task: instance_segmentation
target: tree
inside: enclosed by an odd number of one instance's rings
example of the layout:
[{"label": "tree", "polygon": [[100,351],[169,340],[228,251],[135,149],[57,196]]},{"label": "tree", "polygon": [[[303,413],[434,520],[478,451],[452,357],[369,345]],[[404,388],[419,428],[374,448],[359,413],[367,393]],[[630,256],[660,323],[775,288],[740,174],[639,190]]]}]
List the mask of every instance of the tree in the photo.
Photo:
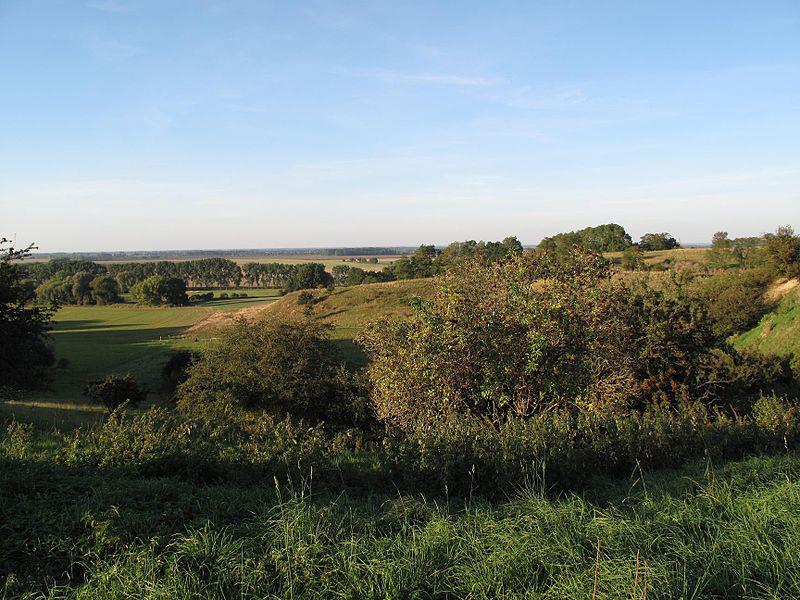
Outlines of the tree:
[{"label": "tree", "polygon": [[119,287],[116,279],[109,275],[101,275],[93,278],[90,285],[91,289],[91,293],[95,303],[101,305],[111,304],[120,302]]},{"label": "tree", "polygon": [[165,277],[158,275],[153,275],[134,285],[131,289],[132,294],[137,303],[148,305],[162,305],[161,290]]},{"label": "tree", "polygon": [[615,224],[605,224],[576,231],[561,233],[554,236],[544,238],[539,244],[540,248],[567,252],[576,246],[582,249],[597,252],[620,252],[632,245],[632,239],[622,226]]},{"label": "tree", "polygon": [[665,233],[646,233],[640,238],[639,247],[644,251],[659,251],[680,248],[680,245],[677,240],[668,233],[664,232]]},{"label": "tree", "polygon": [[71,291],[72,301],[76,304],[88,305],[94,303],[92,292],[91,283],[94,278],[94,275],[85,271],[81,271],[72,276],[72,282]]},{"label": "tree", "polygon": [[161,305],[182,306],[187,305],[189,301],[186,291],[186,284],[184,280],[176,277],[167,277],[159,275],[154,275],[131,287],[131,292],[137,302],[141,304],[152,305]]},{"label": "tree", "polygon": [[297,265],[294,273],[289,279],[286,286],[286,291],[293,291],[305,289],[313,289],[319,287],[326,287],[334,282],[333,276],[327,272],[324,265],[320,263],[304,263],[306,264]]},{"label": "tree", "polygon": [[186,288],[186,284],[184,280],[176,277],[170,277],[162,280],[159,290],[162,303],[172,306],[184,306],[189,304]]},{"label": "tree", "polygon": [[796,236],[792,227],[787,225],[778,227],[775,234],[768,234],[764,236],[766,254],[779,272],[789,277],[800,277],[800,236]]},{"label": "tree", "polygon": [[125,375],[111,374],[102,379],[91,381],[84,387],[84,395],[96,402],[105,405],[109,413],[126,403],[134,407],[138,405],[146,399],[148,392],[137,384],[130,374]]},{"label": "tree", "polygon": [[54,356],[47,337],[52,311],[46,308],[30,305],[33,298],[25,269],[15,263],[28,255],[33,246],[21,250],[11,247],[8,239],[0,238],[0,386],[17,387],[35,387],[47,382],[47,368],[52,365]]}]

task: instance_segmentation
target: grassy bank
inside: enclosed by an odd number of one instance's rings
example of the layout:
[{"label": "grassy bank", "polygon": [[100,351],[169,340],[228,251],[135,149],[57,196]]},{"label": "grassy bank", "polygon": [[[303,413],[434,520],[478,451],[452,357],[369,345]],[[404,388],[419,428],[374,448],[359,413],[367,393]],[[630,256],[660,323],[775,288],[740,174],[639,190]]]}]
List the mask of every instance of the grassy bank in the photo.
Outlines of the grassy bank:
[{"label": "grassy bank", "polygon": [[114,598],[591,598],[597,569],[597,599],[642,597],[646,585],[648,598],[787,598],[800,596],[800,460],[794,456],[756,458],[719,465],[696,463],[680,470],[635,473],[623,481],[588,477],[585,492],[552,498],[538,488],[527,488],[493,504],[474,497],[427,497],[390,492],[366,494],[317,484],[311,468],[281,487],[269,479],[202,483],[178,476],[135,476],[100,469],[72,468],[60,461],[51,437],[17,429],[4,437],[0,461],[0,573],[5,574],[5,597]]}]

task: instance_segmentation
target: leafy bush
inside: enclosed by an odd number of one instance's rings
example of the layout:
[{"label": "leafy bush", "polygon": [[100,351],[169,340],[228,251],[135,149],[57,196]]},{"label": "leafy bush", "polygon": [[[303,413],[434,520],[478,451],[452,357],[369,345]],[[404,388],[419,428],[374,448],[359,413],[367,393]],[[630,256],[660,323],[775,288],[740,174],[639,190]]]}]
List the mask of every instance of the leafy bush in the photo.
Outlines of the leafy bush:
[{"label": "leafy bush", "polygon": [[728,271],[709,277],[699,278],[693,286],[693,291],[704,305],[713,324],[714,331],[720,336],[727,337],[750,329],[756,324],[766,309],[764,294],[773,277],[771,269],[755,269]]},{"label": "leafy bush", "polygon": [[148,392],[140,387],[130,375],[111,374],[102,379],[89,382],[84,389],[84,395],[94,401],[105,405],[110,413],[127,402],[132,406],[137,406],[146,399]]},{"label": "leafy bush", "polygon": [[179,386],[177,393],[179,406],[185,411],[193,413],[215,405],[225,405],[251,410],[262,410],[279,417],[289,416],[314,420],[351,421],[358,411],[353,405],[354,399],[361,394],[353,376],[342,366],[336,350],[329,338],[329,328],[311,319],[293,319],[272,316],[252,323],[241,319],[221,332],[219,341],[203,352],[202,359],[189,367],[187,380]]},{"label": "leafy bush", "polygon": [[172,394],[176,390],[178,385],[186,381],[188,377],[188,369],[194,361],[200,359],[196,353],[186,350],[173,353],[162,368],[161,373],[163,381],[163,390],[168,393]]},{"label": "leafy bush", "polygon": [[724,404],[743,390],[733,371],[745,369],[753,379],[750,388],[768,390],[784,382],[784,372],[739,354],[727,345],[702,306],[687,295],[681,285],[668,285],[655,290],[644,282],[611,279],[608,263],[598,255],[579,252],[540,251],[490,265],[463,263],[439,279],[433,300],[416,302],[412,320],[383,320],[368,327],[361,340],[372,359],[368,369],[377,416],[388,423],[405,429],[455,414],[499,421],[512,416],[525,417],[553,408],[586,407],[618,415],[656,403],[676,404],[694,398]]},{"label": "leafy bush", "polygon": [[196,302],[201,302],[210,301],[214,299],[214,292],[206,292],[204,293],[196,293],[189,296],[189,301],[193,303]]}]

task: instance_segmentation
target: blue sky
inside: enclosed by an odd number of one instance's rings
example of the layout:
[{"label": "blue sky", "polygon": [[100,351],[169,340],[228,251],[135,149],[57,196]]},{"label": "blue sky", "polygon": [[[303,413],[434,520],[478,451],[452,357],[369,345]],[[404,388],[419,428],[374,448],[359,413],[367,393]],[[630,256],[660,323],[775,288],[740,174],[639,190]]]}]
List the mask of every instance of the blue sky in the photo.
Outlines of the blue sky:
[{"label": "blue sky", "polygon": [[123,0],[0,0],[0,234],[38,242],[43,251],[69,250],[443,244],[457,239],[498,239],[511,234],[530,244],[558,231],[606,222],[622,223],[635,237],[649,231],[670,231],[685,242],[705,242],[720,228],[735,236],[757,234],[787,222],[800,228],[800,1],[749,2],[536,1],[518,2],[315,2]]}]

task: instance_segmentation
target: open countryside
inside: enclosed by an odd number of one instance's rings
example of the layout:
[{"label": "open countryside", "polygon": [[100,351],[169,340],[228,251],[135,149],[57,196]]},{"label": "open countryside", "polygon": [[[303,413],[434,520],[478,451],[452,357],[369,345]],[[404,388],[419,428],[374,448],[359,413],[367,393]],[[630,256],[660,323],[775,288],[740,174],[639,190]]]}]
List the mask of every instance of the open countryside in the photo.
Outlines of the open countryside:
[{"label": "open countryside", "polygon": [[0,600],[800,600],[800,209],[800,6],[795,0],[755,2],[405,2],[100,0],[0,1],[0,419]]}]

